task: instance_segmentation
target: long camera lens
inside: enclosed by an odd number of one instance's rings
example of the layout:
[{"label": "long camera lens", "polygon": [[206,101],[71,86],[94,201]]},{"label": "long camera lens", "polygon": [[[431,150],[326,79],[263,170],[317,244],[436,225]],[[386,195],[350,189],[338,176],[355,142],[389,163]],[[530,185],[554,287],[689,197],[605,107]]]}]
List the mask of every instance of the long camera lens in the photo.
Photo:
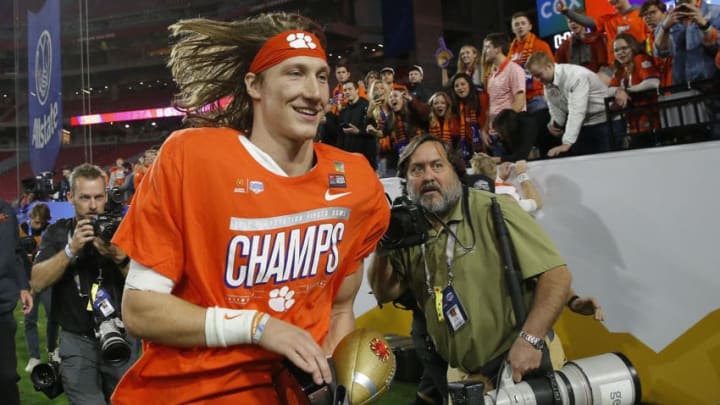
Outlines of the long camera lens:
[{"label": "long camera lens", "polygon": [[51,387],[56,383],[58,376],[54,367],[50,364],[39,364],[34,367],[31,373],[31,380],[36,390],[40,390]]},{"label": "long camera lens", "polygon": [[[628,359],[620,353],[608,353],[600,355],[568,362],[565,366],[555,372],[555,376],[562,404],[585,405],[623,405],[640,404],[641,398],[641,386],[636,370]],[[509,383],[504,383],[496,390],[490,392],[484,396],[484,405],[550,405],[555,404],[551,381],[546,377],[534,377],[517,384]]]},{"label": "long camera lens", "polygon": [[115,323],[119,321],[118,317],[103,322],[99,325],[99,329],[98,333],[101,345],[101,352],[104,360],[114,364],[121,364],[127,361],[131,354],[131,350],[130,345],[124,337],[124,335]]}]

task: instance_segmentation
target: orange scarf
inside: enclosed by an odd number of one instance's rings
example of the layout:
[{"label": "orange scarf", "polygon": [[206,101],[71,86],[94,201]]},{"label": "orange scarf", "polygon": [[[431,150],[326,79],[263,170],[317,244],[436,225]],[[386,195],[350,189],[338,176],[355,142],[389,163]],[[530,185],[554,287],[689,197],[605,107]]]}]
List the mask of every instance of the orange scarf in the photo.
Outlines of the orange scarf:
[{"label": "orange scarf", "polygon": [[462,100],[459,104],[459,109],[460,115],[459,120],[460,134],[464,135],[467,144],[472,146],[472,139],[473,135],[472,130],[472,126],[473,124],[479,127],[478,112],[472,109],[465,109],[465,104]]},{"label": "orange scarf", "polygon": [[[525,64],[530,55],[534,52],[534,45],[536,37],[531,31],[524,40],[520,41],[517,38],[512,41],[509,54],[513,54],[520,53],[520,58],[513,61],[524,67]],[[517,48],[521,48],[518,53]]]},{"label": "orange scarf", "polygon": [[451,143],[452,139],[452,135],[458,135],[456,122],[452,116],[447,113],[446,117],[437,118],[433,117],[430,122],[429,133],[434,136],[441,139],[447,143]]}]

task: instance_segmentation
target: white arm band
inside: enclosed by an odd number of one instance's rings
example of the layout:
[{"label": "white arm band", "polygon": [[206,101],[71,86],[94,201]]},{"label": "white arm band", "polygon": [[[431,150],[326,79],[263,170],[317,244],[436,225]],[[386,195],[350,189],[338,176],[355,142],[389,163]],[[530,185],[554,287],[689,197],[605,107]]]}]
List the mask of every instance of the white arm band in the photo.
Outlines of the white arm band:
[{"label": "white arm band", "polygon": [[162,293],[171,293],[175,283],[169,278],[131,259],[128,273],[126,277],[125,286],[126,289],[145,291],[150,291]]},{"label": "white arm band", "polygon": [[206,345],[209,347],[224,347],[241,344],[254,343],[259,342],[269,318],[268,314],[254,310],[240,310],[217,307],[210,307],[206,309],[205,328],[205,333]]},{"label": "white arm band", "polygon": [[536,211],[537,211],[538,207],[536,201],[532,199],[520,199],[518,202],[520,206],[525,212],[532,213]]}]

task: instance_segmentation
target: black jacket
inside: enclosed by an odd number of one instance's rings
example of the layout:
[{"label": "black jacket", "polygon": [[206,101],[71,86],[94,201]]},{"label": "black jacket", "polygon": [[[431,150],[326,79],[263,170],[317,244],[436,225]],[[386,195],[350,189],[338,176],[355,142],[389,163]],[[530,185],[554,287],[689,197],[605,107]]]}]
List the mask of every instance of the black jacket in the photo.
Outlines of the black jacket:
[{"label": "black jacket", "polygon": [[29,289],[29,285],[23,262],[26,256],[20,245],[18,224],[15,212],[11,205],[5,201],[0,200],[0,313],[12,312],[18,302],[20,289]]}]

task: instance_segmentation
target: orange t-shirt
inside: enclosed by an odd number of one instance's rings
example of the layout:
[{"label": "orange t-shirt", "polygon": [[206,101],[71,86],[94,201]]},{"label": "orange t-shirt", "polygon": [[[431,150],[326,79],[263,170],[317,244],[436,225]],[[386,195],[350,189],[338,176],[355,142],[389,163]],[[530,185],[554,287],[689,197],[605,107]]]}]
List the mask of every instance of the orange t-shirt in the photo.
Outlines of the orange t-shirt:
[{"label": "orange t-shirt", "polygon": [[[660,126],[656,92],[649,92],[641,94],[632,95],[632,106],[637,107],[648,105],[646,110],[635,111],[627,113],[626,118],[629,133],[634,133],[646,131]],[[660,79],[660,74],[655,65],[653,58],[643,53],[635,56],[633,60],[633,70],[629,74],[623,69],[619,69],[608,85],[612,87],[619,87],[625,89],[632,86],[637,85],[646,80],[651,78]]]},{"label": "orange t-shirt", "polygon": [[513,39],[509,49],[508,56],[510,60],[516,63],[525,69],[526,89],[526,100],[530,100],[539,95],[543,95],[544,93],[542,84],[539,80],[532,77],[525,67],[525,63],[532,53],[539,52],[543,52],[550,56],[551,60],[555,60],[554,55],[549,45],[543,40],[532,33],[528,33],[524,40]]},{"label": "orange t-shirt", "polygon": [[616,13],[603,15],[599,17],[595,20],[596,28],[599,33],[605,33],[607,38],[607,45],[608,63],[611,64],[614,62],[615,58],[613,50],[613,43],[618,34],[626,32],[634,36],[639,43],[643,43],[649,34],[649,29],[640,15],[639,8],[635,7],[625,14]]},{"label": "orange t-shirt", "polygon": [[[382,185],[363,155],[348,153],[324,144],[314,143],[316,165],[307,174],[294,177],[279,176],[269,171],[254,159],[240,142],[240,132],[226,128],[201,128],[176,131],[163,145],[156,160],[146,175],[113,241],[134,260],[173,280],[175,286],[172,294],[201,307],[217,306],[236,309],[256,309],[307,330],[320,345],[328,333],[332,303],[343,279],[360,268],[362,259],[372,252],[389,224],[389,209]],[[224,348],[179,348],[146,341],[143,355],[123,377],[112,398],[114,404],[189,403],[199,401],[267,404],[276,402],[267,388],[273,370],[278,367],[280,356],[251,343]]]}]

